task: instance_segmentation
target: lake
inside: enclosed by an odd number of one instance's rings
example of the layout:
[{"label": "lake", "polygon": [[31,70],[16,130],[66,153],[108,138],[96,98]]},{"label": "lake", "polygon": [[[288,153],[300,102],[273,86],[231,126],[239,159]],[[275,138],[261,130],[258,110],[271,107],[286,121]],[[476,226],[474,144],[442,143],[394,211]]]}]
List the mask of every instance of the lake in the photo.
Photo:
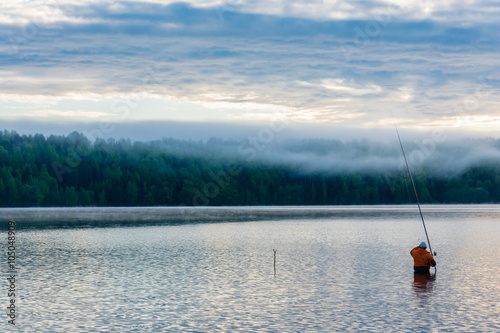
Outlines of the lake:
[{"label": "lake", "polygon": [[[433,251],[437,252],[437,273],[430,278],[414,276],[409,251],[426,238],[417,208],[412,206],[352,207],[268,207],[210,208],[211,215],[204,224],[203,217],[208,211],[192,208],[199,215],[191,218],[158,218],[166,208],[143,209],[156,216],[149,225],[147,216],[141,215],[141,221],[113,218],[113,225],[105,223],[107,209],[99,209],[99,218],[85,219],[93,210],[78,210],[82,221],[79,227],[42,222],[43,228],[37,227],[37,222],[28,223],[37,210],[7,209],[0,210],[5,221],[2,238],[5,268],[7,264],[7,221],[13,216],[19,221],[16,233],[16,326],[9,325],[4,315],[0,328],[4,332],[421,332],[500,332],[500,205],[475,205],[471,206],[422,206]],[[68,221],[75,209],[53,209],[58,215],[53,220]],[[9,303],[6,281],[0,299],[5,314]],[[188,208],[183,208],[183,217],[195,214]],[[273,249],[277,250],[275,275]],[[133,214],[123,208],[124,215]],[[9,276],[4,268],[4,280]],[[116,213],[120,208],[109,209]]]}]

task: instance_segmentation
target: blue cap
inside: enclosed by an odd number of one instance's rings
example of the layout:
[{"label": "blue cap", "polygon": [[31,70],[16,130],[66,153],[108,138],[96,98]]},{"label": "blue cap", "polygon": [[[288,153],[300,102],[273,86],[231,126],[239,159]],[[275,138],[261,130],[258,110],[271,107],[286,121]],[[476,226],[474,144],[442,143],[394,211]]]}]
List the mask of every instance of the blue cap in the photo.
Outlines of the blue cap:
[{"label": "blue cap", "polygon": [[427,246],[425,242],[421,242],[419,246],[421,248],[426,248]]}]

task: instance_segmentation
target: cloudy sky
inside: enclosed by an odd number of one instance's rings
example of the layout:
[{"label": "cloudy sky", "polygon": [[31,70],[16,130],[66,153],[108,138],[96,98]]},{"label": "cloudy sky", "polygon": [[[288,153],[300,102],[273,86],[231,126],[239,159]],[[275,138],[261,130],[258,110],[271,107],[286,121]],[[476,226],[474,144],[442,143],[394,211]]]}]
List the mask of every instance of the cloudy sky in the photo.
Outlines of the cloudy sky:
[{"label": "cloudy sky", "polygon": [[162,124],[171,131],[181,128],[186,135],[208,131],[210,135],[220,134],[221,127],[268,126],[273,130],[284,124],[312,134],[328,133],[330,129],[347,130],[352,134],[393,128],[393,116],[401,129],[427,132],[444,129],[462,133],[484,134],[497,137],[500,129],[500,3],[495,1],[454,0],[434,1],[362,0],[356,1],[334,0],[282,1],[278,0],[190,1],[133,0],[129,1],[59,0],[35,1],[17,0],[0,3],[0,120],[2,128],[31,131],[50,125],[53,130],[86,123],[95,136],[116,134],[133,136],[133,131],[163,133]]}]

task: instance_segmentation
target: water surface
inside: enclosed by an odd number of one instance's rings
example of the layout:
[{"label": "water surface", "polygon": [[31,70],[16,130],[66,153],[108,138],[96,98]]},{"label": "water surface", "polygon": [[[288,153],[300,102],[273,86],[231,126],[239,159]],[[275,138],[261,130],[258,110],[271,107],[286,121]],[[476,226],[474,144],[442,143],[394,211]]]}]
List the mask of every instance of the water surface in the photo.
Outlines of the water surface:
[{"label": "water surface", "polygon": [[[360,332],[496,332],[500,330],[500,289],[498,285],[500,266],[500,208],[496,206],[445,207],[423,207],[427,226],[438,265],[437,274],[431,278],[414,277],[409,250],[426,238],[417,212],[397,207],[374,209],[363,207],[344,207],[341,214],[317,218],[281,219],[241,222],[87,228],[28,229],[18,231],[19,302],[17,328],[9,327],[5,318],[0,330],[11,332]],[[276,276],[273,267],[273,249],[277,249]],[[8,300],[4,291],[0,300],[6,307]]]}]

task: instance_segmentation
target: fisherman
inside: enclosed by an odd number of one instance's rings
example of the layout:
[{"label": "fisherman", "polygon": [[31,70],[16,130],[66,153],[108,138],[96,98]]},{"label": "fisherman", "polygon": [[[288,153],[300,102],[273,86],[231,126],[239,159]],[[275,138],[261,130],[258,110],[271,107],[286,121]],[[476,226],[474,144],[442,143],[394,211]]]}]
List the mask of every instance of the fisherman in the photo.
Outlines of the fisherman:
[{"label": "fisherman", "polygon": [[414,260],[414,273],[430,273],[430,266],[435,267],[436,263],[434,259],[432,254],[426,250],[427,246],[425,242],[421,242],[420,245],[412,249],[410,253]]}]

